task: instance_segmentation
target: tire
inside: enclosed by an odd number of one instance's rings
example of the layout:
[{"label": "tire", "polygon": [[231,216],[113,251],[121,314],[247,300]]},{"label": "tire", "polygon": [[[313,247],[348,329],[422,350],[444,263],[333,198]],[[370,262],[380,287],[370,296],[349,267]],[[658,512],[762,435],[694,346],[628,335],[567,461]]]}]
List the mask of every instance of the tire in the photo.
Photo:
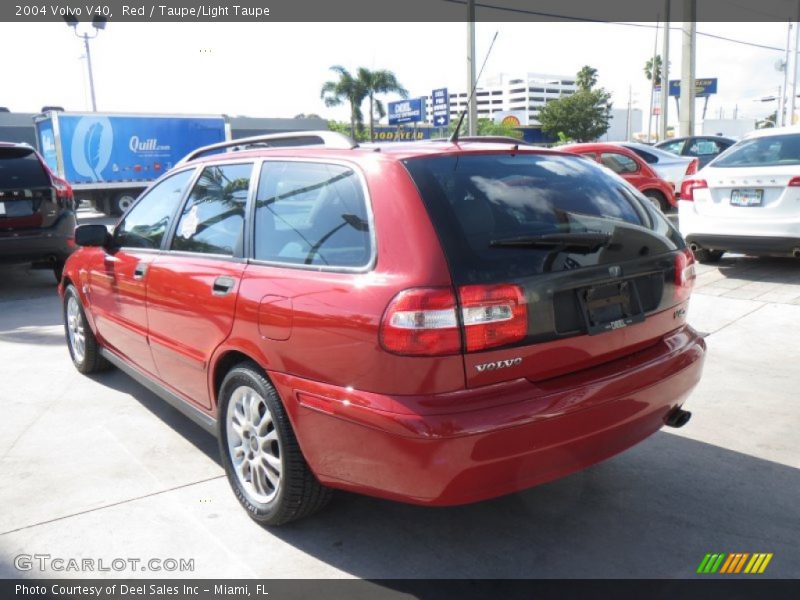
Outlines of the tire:
[{"label": "tire", "polygon": [[86,320],[85,314],[77,291],[73,285],[68,285],[65,292],[63,311],[66,342],[73,363],[77,370],[85,375],[109,369],[111,365],[100,353],[100,346]]},{"label": "tire", "polygon": [[694,252],[695,259],[702,264],[714,264],[719,262],[723,255],[725,251],[719,250],[698,249],[698,250]]},{"label": "tire", "polygon": [[114,216],[121,216],[133,203],[136,199],[137,195],[128,191],[123,191],[113,197],[110,202],[110,213]]},{"label": "tire", "polygon": [[253,520],[264,526],[277,526],[308,516],[324,507],[330,498],[331,491],[320,484],[305,461],[284,408],[276,390],[255,363],[245,362],[236,366],[226,374],[221,386],[218,424],[220,453],[228,480],[237,498]]},{"label": "tire", "polygon": [[671,208],[667,200],[664,195],[660,192],[655,190],[645,190],[644,195],[663,213],[667,213]]},{"label": "tire", "polygon": [[63,270],[65,265],[65,261],[59,258],[53,265],[53,271],[56,281],[56,283],[60,283],[63,275]]}]

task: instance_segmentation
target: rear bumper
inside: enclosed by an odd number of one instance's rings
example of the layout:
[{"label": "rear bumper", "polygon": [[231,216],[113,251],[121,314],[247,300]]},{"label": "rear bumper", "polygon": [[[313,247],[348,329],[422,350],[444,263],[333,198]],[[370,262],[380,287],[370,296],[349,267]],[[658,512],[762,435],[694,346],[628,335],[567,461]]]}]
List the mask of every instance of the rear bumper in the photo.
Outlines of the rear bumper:
[{"label": "rear bumper", "polygon": [[695,244],[702,248],[754,254],[769,254],[792,255],[795,250],[800,250],[800,237],[764,236],[739,236],[704,234],[691,234],[685,237],[688,244]]},{"label": "rear bumper", "polygon": [[54,226],[44,229],[9,231],[0,231],[0,263],[16,263],[45,260],[65,260],[74,250],[74,233],[76,222],[74,213],[69,212],[64,214]]},{"label": "rear bumper", "polygon": [[[377,410],[378,395],[338,388],[277,373],[270,374],[287,406],[301,447],[312,469],[323,484],[371,495],[419,504],[440,505],[463,504],[515,492],[573,473],[625,450],[660,429],[669,413],[681,405],[700,379],[706,344],[688,325],[667,336],[656,345],[633,355],[574,374],[536,383],[521,380],[431,397],[421,404],[418,397],[404,404],[417,407],[416,411],[392,412]],[[485,407],[475,410],[456,408],[478,404]],[[391,402],[403,406],[403,397],[392,397]],[[492,397],[494,404],[486,408],[484,399]],[[418,406],[430,406],[423,415]]]}]

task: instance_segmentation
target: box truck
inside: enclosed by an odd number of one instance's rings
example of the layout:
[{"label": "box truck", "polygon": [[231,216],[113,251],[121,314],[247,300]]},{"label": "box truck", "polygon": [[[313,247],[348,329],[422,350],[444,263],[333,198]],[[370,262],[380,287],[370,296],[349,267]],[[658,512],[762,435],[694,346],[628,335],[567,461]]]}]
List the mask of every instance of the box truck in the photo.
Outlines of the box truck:
[{"label": "box truck", "polygon": [[59,112],[53,111],[36,117],[34,121],[38,144],[42,155],[55,174],[71,184],[77,200],[88,200],[100,211],[114,215],[122,214],[148,185],[172,167],[185,155],[198,147],[231,139],[229,123],[223,116],[158,115]]}]

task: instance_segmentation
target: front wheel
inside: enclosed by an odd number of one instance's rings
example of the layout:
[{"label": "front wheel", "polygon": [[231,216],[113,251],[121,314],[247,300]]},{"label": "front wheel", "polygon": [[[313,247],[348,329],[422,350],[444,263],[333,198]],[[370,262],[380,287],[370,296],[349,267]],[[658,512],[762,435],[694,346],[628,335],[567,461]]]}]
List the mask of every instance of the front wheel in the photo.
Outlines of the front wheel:
[{"label": "front wheel", "polygon": [[276,390],[254,363],[242,363],[227,374],[220,388],[219,427],[220,451],[228,480],[237,498],[253,520],[263,525],[277,526],[310,515],[323,507],[330,498],[330,490],[322,486],[310,470],[303,456],[289,420]]},{"label": "front wheel", "polygon": [[84,374],[88,374],[108,369],[111,364],[100,354],[100,347],[88,323],[77,291],[73,285],[68,285],[64,297],[64,322],[67,345],[73,363],[77,370]]}]

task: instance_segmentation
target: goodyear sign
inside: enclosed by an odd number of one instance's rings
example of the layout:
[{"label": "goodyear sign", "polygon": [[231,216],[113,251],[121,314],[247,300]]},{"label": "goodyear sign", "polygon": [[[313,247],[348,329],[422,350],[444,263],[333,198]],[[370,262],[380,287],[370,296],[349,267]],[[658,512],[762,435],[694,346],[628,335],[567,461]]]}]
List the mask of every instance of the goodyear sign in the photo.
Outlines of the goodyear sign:
[{"label": "goodyear sign", "polygon": [[430,127],[426,127],[415,129],[403,129],[392,127],[374,127],[375,141],[378,142],[414,141],[430,139],[434,129]]},{"label": "goodyear sign", "polygon": [[[705,79],[695,79],[695,91],[696,97],[706,97],[717,93],[717,78],[707,78]],[[669,96],[680,97],[680,80],[669,80]]]}]

